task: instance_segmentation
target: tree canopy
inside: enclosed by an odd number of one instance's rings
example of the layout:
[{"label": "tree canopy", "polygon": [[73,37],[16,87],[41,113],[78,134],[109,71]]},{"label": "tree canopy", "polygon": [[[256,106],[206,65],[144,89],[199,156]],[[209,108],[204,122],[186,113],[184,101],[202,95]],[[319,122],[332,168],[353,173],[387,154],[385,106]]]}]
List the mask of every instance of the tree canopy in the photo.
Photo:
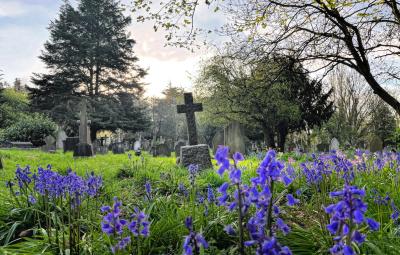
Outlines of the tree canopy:
[{"label": "tree canopy", "polygon": [[[345,65],[357,71],[365,80],[373,92],[400,114],[400,102],[387,90],[387,86],[399,85],[399,67],[397,63],[399,55],[400,44],[398,38],[400,26],[400,2],[392,0],[301,0],[297,1],[287,0],[245,1],[217,1],[205,1],[212,11],[220,11],[225,18],[226,22],[219,32],[237,39],[246,45],[250,42],[255,46],[252,54],[255,59],[262,53],[271,53],[295,56],[308,67],[312,67],[313,71],[330,72],[336,65]],[[139,16],[137,20],[155,19],[155,29],[162,28],[166,29],[168,33],[167,38],[183,46],[191,45],[186,41],[193,41],[202,29],[194,23],[196,11],[202,3],[196,0],[174,1],[162,2],[160,7],[152,5],[150,1],[135,1],[135,7],[147,10],[149,15]]]},{"label": "tree canopy", "polygon": [[135,41],[130,38],[127,28],[131,21],[129,17],[124,16],[121,4],[113,0],[80,0],[76,9],[67,2],[61,7],[59,15],[49,26],[50,38],[45,44],[40,58],[50,71],[44,74],[36,74],[32,79],[36,87],[29,89],[32,107],[48,114],[61,124],[71,127],[75,127],[78,112],[77,106],[84,96],[90,104],[89,114],[92,119],[91,129],[93,137],[99,129],[115,130],[119,128],[133,132],[142,130],[148,126],[149,122],[145,117],[140,99],[143,92],[143,85],[139,80],[147,73],[136,64],[137,58],[134,53],[133,48]]},{"label": "tree canopy", "polygon": [[285,140],[288,133],[314,127],[319,126],[330,117],[333,112],[333,105],[329,98],[331,91],[324,92],[322,82],[310,79],[305,73],[302,66],[291,58],[278,56],[266,59],[253,65],[244,65],[230,57],[218,56],[213,58],[203,67],[201,75],[197,83],[197,94],[204,96],[203,100],[208,107],[204,108],[213,114],[215,122],[224,123],[235,120],[247,125],[259,128],[263,131],[265,140],[268,146],[275,147],[275,136],[278,135],[278,145],[280,149],[284,149]]}]

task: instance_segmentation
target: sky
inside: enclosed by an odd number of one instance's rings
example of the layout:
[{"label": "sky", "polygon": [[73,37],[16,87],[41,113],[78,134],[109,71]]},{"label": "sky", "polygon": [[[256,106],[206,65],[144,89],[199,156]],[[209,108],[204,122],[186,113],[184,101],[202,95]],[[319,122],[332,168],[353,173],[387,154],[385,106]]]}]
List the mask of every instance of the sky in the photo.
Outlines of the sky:
[{"label": "sky", "polygon": [[[29,84],[32,73],[37,73],[46,72],[45,66],[38,57],[43,49],[43,45],[49,37],[49,32],[47,28],[51,20],[53,20],[57,17],[59,8],[63,2],[62,0],[0,0],[0,69],[4,74],[3,79],[12,84],[15,78],[20,78],[25,82]],[[187,50],[173,47],[164,47],[165,41],[164,36],[162,32],[154,32],[152,23],[133,23],[129,28],[133,38],[137,41],[134,50],[139,59],[139,65],[148,70],[148,74],[143,81],[146,83],[146,96],[159,96],[164,88],[170,83],[175,86],[183,87],[188,91],[192,91],[193,79],[199,69],[199,62],[208,56],[205,49],[197,50],[194,54]],[[200,22],[206,23],[211,22],[215,23],[215,19],[208,20],[200,13]]]}]

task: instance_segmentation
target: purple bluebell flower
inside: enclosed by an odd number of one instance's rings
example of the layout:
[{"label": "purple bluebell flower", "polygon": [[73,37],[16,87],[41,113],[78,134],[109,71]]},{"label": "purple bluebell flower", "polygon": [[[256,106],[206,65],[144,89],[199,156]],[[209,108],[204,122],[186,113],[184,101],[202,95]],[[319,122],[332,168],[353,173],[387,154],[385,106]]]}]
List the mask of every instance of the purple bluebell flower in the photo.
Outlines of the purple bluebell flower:
[{"label": "purple bluebell flower", "polygon": [[135,207],[134,211],[135,211],[131,216],[131,222],[128,227],[134,236],[140,236],[147,237],[149,236],[149,232],[150,222],[148,221],[148,217],[145,213],[141,211],[136,207]]},{"label": "purple bluebell flower", "polygon": [[36,199],[33,195],[29,195],[28,198],[29,203],[32,204],[36,204],[37,200]]},{"label": "purple bluebell flower", "polygon": [[97,196],[102,186],[103,181],[101,176],[95,176],[94,172],[92,171],[89,176],[88,174],[85,181],[86,188],[86,192],[90,197],[94,197]]},{"label": "purple bluebell flower", "polygon": [[213,189],[210,184],[208,184],[207,191],[207,199],[209,203],[213,203],[215,201],[215,197]]},{"label": "purple bluebell flower", "polygon": [[199,171],[199,166],[194,164],[190,164],[188,168],[189,174],[189,181],[192,187],[194,187],[195,183],[196,176],[198,175]]},{"label": "purple bluebell flower", "polygon": [[[117,197],[114,197],[114,203],[112,207],[104,217],[101,223],[101,227],[103,232],[108,235],[121,235],[123,231],[123,227],[127,225],[127,221],[126,220],[121,218],[121,212],[120,208],[122,204],[118,199]],[[103,209],[108,209],[108,207],[102,207],[102,211],[107,211]]]},{"label": "purple bluebell flower", "polygon": [[331,204],[324,209],[331,217],[330,222],[327,226],[328,231],[334,236],[335,244],[330,250],[332,254],[354,254],[354,252],[347,242],[348,238],[361,245],[365,239],[365,235],[358,231],[365,222],[368,225],[370,230],[375,231],[379,229],[379,224],[373,220],[364,216],[368,206],[362,200],[365,195],[365,191],[356,187],[345,184],[343,190],[339,191],[331,192],[330,195],[333,198],[337,198],[341,199],[335,204]]},{"label": "purple bluebell flower", "polygon": [[30,175],[32,174],[29,166],[27,166],[24,168],[22,169],[18,164],[15,174],[15,176],[18,182],[19,187],[22,188],[26,187],[31,183],[32,179]]},{"label": "purple bluebell flower", "polygon": [[116,245],[111,247],[111,250],[113,254],[117,253],[119,251],[124,251],[129,243],[131,242],[131,240],[130,236],[128,236],[126,237],[121,239]]},{"label": "purple bluebell flower", "polygon": [[146,181],[145,186],[146,193],[149,198],[151,198],[151,183],[148,181]]},{"label": "purple bluebell flower", "polygon": [[183,247],[184,255],[192,255],[193,253],[198,254],[199,254],[200,250],[200,246],[206,249],[208,248],[208,244],[204,237],[200,234],[194,231],[192,218],[190,216],[185,219],[185,225],[186,227],[189,231],[189,235],[187,235],[184,239]]},{"label": "purple bluebell flower", "polygon": [[223,175],[224,172],[229,169],[230,165],[229,158],[228,160],[229,152],[229,148],[224,146],[219,146],[215,155],[215,158],[219,166],[218,173],[219,175]]},{"label": "purple bluebell flower", "polygon": [[233,155],[233,158],[236,165],[237,163],[244,160],[244,156],[239,152],[235,152]]},{"label": "purple bluebell flower", "polygon": [[289,206],[293,206],[297,204],[298,202],[299,204],[299,200],[295,198],[294,197],[292,194],[289,194],[286,196],[287,200],[287,205]]},{"label": "purple bluebell flower", "polygon": [[229,224],[230,225],[226,225],[224,228],[224,231],[229,235],[234,236],[236,235],[236,231],[234,230],[233,226]]}]

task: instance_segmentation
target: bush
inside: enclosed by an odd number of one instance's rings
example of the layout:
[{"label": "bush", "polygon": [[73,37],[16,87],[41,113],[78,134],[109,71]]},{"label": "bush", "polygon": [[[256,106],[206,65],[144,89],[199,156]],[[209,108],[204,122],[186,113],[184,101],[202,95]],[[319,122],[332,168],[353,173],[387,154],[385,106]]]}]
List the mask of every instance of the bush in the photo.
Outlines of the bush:
[{"label": "bush", "polygon": [[56,128],[56,124],[52,120],[45,116],[37,113],[29,116],[27,115],[13,124],[3,130],[0,137],[2,141],[30,141],[35,146],[39,146],[44,145],[44,138],[49,135],[51,135],[55,132]]}]

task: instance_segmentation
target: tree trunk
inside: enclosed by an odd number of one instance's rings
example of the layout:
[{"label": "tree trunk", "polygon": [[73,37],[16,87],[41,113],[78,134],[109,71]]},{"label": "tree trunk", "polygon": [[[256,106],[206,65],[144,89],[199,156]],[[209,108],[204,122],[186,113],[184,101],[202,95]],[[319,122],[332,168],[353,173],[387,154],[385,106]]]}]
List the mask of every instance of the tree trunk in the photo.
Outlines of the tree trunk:
[{"label": "tree trunk", "polygon": [[267,127],[264,127],[263,130],[264,138],[265,144],[266,142],[267,147],[271,148],[275,148],[276,147],[275,145],[274,132],[271,128]]},{"label": "tree trunk", "polygon": [[280,125],[278,125],[278,150],[284,153],[285,145],[286,138],[288,134],[288,130],[286,125],[284,124]]}]

